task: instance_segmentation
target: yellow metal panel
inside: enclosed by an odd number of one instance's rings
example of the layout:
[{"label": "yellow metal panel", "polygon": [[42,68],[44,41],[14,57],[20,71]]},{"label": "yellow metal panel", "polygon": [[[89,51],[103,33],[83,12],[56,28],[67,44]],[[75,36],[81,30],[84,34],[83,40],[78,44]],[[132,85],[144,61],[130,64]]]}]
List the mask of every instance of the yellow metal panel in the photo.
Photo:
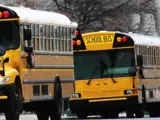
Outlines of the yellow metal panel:
[{"label": "yellow metal panel", "polygon": [[92,79],[89,85],[87,84],[88,82],[88,80],[76,80],[75,83],[75,93],[81,93],[81,97],[82,99],[89,98],[96,98],[113,97],[128,96],[132,96],[136,94],[128,95],[124,95],[124,90],[128,90],[133,89],[133,81],[134,81],[135,86],[136,84],[135,88],[137,88],[137,78],[134,78],[136,80],[133,80],[133,78],[134,77],[116,77],[118,78],[114,78],[117,82],[118,83],[114,83],[111,78]]}]

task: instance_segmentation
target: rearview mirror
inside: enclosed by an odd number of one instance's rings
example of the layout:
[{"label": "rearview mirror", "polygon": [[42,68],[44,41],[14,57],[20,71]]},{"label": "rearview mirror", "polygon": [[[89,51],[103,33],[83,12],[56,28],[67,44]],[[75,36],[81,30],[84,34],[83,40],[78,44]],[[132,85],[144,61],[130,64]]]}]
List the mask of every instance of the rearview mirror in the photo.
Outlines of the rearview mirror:
[{"label": "rearview mirror", "polygon": [[130,68],[129,68],[128,72],[131,76],[135,76],[136,75],[136,71],[137,71],[136,67],[132,67]]},{"label": "rearview mirror", "polygon": [[24,40],[26,40],[30,41],[31,39],[31,28],[28,27],[30,26],[24,26],[23,32],[24,38]]},{"label": "rearview mirror", "polygon": [[143,64],[143,56],[141,55],[137,55],[137,64],[138,66],[142,66]]}]

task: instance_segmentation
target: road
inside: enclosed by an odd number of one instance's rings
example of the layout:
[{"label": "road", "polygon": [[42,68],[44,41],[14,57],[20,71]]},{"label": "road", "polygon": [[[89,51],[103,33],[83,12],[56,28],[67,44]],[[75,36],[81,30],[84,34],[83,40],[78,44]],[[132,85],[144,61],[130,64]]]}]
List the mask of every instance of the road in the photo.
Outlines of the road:
[{"label": "road", "polygon": [[[21,115],[20,120],[37,120],[36,116],[35,115],[31,115],[27,114],[28,115]],[[160,120],[160,118],[143,118],[141,119],[131,119],[134,120]],[[6,120],[4,116],[0,116],[0,120]],[[121,119],[128,120],[132,120],[130,119],[120,118],[117,120],[123,120]],[[71,120],[71,118],[66,119],[68,118],[66,118],[61,119],[64,120]],[[88,119],[90,120],[94,120],[93,117],[92,119]],[[74,120],[78,120],[76,119],[74,118]],[[101,119],[96,119],[99,120]],[[115,118],[114,120],[116,120]],[[104,120],[104,119],[103,118],[103,120]],[[112,118],[112,120],[113,120],[113,119]]]},{"label": "road", "polygon": [[[37,119],[36,115],[32,114],[23,114],[20,116],[20,120],[37,120]],[[126,120],[160,120],[160,118],[149,118],[149,116],[144,116],[147,118],[138,119],[140,118],[136,119],[129,119],[125,118],[124,119],[125,115],[119,115],[119,117],[122,117],[118,119],[119,120],[123,120],[121,119]],[[75,117],[62,117],[62,120],[69,120],[73,119],[74,120],[79,120]],[[4,116],[2,115],[0,115],[0,120],[6,120]],[[87,120],[94,120],[94,118],[93,117],[89,117],[91,118]],[[117,120],[117,119],[111,119],[113,120]],[[101,119],[96,119],[99,120]]]}]

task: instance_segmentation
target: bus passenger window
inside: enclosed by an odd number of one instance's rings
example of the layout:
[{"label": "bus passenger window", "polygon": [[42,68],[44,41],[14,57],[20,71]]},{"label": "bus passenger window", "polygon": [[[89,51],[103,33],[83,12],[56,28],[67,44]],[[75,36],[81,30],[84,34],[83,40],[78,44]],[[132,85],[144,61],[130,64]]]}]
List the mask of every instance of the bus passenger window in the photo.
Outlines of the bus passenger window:
[{"label": "bus passenger window", "polygon": [[64,46],[65,50],[63,51],[67,51],[67,33],[68,35],[67,31],[67,27],[65,27],[64,38]]},{"label": "bus passenger window", "polygon": [[53,51],[54,51],[54,26],[50,26],[50,46],[51,46],[50,50]]},{"label": "bus passenger window", "polygon": [[67,51],[70,51],[71,49],[71,47],[69,43],[71,39],[71,28],[68,28],[67,31]]},{"label": "bus passenger window", "polygon": [[35,24],[35,50],[39,50],[40,49],[39,46],[40,46],[39,43],[39,25],[37,24]]},{"label": "bus passenger window", "polygon": [[31,24],[31,28],[32,36],[32,45],[35,50],[35,25],[33,24]]}]

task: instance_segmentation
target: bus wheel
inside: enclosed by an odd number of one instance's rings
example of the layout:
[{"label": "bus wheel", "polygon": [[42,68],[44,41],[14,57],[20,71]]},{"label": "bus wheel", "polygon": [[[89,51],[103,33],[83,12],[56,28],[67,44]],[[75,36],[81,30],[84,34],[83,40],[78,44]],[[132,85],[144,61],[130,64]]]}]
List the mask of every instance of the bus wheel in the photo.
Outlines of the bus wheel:
[{"label": "bus wheel", "polygon": [[[32,110],[36,113],[38,120],[49,120],[49,114],[48,103],[47,105],[48,101],[40,101],[42,102],[38,101],[40,102],[35,102],[31,105],[35,108]],[[48,108],[46,109],[43,108]]]},{"label": "bus wheel", "polygon": [[38,120],[49,120],[49,116],[46,111],[40,110],[41,111],[36,111],[36,113]]},{"label": "bus wheel", "polygon": [[50,116],[51,120],[61,120],[62,108],[62,90],[59,76],[57,76],[55,77],[54,92],[54,96],[53,107],[51,104],[50,108],[51,106],[50,111],[51,109]]},{"label": "bus wheel", "polygon": [[[23,110],[22,104],[20,98],[19,99],[19,94],[13,90],[13,93],[11,90],[9,94],[8,92],[8,100],[7,98],[6,103],[5,114],[6,120],[19,120],[19,117]],[[15,91],[17,91],[16,89]]]}]

